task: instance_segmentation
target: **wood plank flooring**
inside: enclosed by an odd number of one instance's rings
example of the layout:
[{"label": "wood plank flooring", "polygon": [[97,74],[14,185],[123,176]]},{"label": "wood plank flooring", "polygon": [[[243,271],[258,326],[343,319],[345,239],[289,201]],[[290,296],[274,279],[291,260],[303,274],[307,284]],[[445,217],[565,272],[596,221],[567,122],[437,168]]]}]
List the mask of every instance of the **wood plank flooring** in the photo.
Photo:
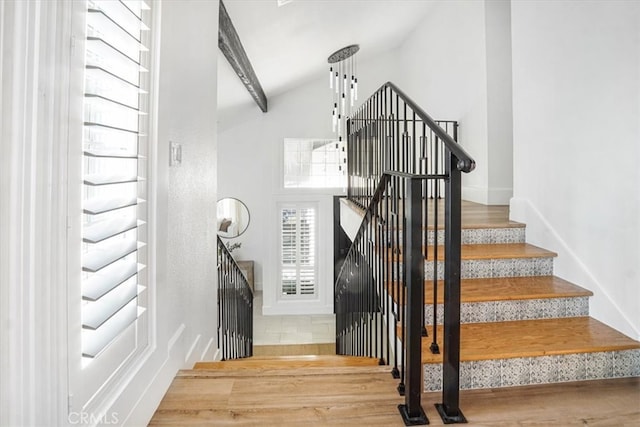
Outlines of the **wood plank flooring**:
[{"label": "wood plank flooring", "polygon": [[224,370],[233,369],[250,369],[259,368],[270,369],[281,368],[286,369],[297,368],[320,367],[367,366],[378,366],[378,361],[372,358],[351,356],[340,356],[335,355],[311,355],[289,356],[266,356],[214,362],[199,362],[195,364],[194,369],[220,369]]},{"label": "wood plank flooring", "polygon": [[[591,317],[577,317],[573,318],[544,319],[487,323],[461,324],[461,361],[468,361],[566,354],[584,352],[596,352],[632,349],[640,348],[640,343],[624,335]],[[422,363],[442,363],[442,354],[433,354],[428,350],[432,339],[425,337],[422,342]],[[442,353],[443,345],[442,341],[443,333],[442,326],[438,326],[438,340]]]},{"label": "wood plank flooring", "polygon": [[[149,425],[201,426],[333,426],[342,425],[365,426],[404,426],[396,407],[404,401],[396,392],[397,381],[391,377],[388,366],[378,367],[337,368],[338,372],[331,372],[332,368],[319,368],[284,370],[185,371],[175,379],[152,419]],[[640,426],[640,378],[619,379],[520,387],[504,389],[470,390],[460,391],[460,406],[471,426]],[[433,426],[443,425],[433,405],[442,401],[441,393],[425,393],[422,397],[422,405]]]},{"label": "wood plank flooring", "polygon": [[351,368],[349,372],[332,372],[322,368],[287,371],[269,371],[254,369],[249,376],[246,370],[243,376],[227,371],[225,377],[210,377],[176,378],[152,419],[150,425],[208,425],[212,426],[245,425],[279,426],[288,425],[353,425],[386,426],[400,425],[401,420],[395,407],[403,401],[395,389],[397,384],[389,372],[389,366]]},{"label": "wood plank flooring", "polygon": [[[460,391],[460,407],[469,422],[467,426],[482,427],[532,426],[549,427],[596,426],[605,427],[623,427],[640,426],[640,378],[624,378],[612,380],[586,381],[567,383],[494,389]],[[442,397],[440,393],[425,393],[422,397],[422,404],[433,426],[440,426],[444,425],[434,410],[433,404],[441,402]]]}]

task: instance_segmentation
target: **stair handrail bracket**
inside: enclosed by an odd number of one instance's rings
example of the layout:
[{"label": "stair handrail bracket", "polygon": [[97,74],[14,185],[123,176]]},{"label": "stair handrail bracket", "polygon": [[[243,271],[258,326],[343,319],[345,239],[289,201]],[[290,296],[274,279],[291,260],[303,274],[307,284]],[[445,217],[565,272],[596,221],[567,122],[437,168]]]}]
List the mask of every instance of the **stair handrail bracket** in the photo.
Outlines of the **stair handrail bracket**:
[{"label": "stair handrail bracket", "polygon": [[[423,388],[422,343],[423,336],[430,336],[432,353],[440,353],[437,323],[437,282],[443,279],[445,285],[443,351],[443,402],[435,406],[445,423],[466,423],[459,404],[460,338],[461,199],[461,174],[473,171],[476,165],[474,160],[457,142],[458,123],[454,121],[436,121],[392,83],[387,81],[347,120],[347,145],[348,199],[365,210],[363,219],[345,259],[335,284],[336,348],[338,353],[379,358],[381,363],[393,365],[392,374],[399,379],[398,390],[406,402],[398,407],[406,425],[428,424],[428,420],[419,400]],[[425,280],[433,282],[433,325],[428,332],[425,320],[424,288]]]}]

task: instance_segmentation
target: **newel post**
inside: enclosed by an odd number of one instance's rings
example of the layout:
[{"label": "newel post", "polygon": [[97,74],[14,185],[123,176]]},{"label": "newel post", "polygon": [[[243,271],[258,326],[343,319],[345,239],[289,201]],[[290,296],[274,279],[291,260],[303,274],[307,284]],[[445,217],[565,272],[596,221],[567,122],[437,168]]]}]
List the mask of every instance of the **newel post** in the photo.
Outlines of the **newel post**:
[{"label": "newel post", "polygon": [[406,192],[407,196],[405,200],[406,218],[406,228],[403,232],[406,236],[406,248],[403,258],[406,274],[405,282],[406,288],[406,301],[405,305],[407,322],[406,341],[406,375],[405,404],[397,406],[406,425],[421,425],[430,423],[421,405],[422,377],[421,343],[422,337],[422,299],[424,280],[424,264],[425,260],[422,249],[422,180],[413,178],[406,178]]},{"label": "newel post", "polygon": [[444,423],[463,423],[467,422],[459,407],[460,341],[460,282],[461,260],[461,172],[457,166],[458,159],[448,150],[446,150],[445,157],[446,172],[448,179],[445,184],[445,266],[444,289],[443,380],[443,403],[435,405]]}]

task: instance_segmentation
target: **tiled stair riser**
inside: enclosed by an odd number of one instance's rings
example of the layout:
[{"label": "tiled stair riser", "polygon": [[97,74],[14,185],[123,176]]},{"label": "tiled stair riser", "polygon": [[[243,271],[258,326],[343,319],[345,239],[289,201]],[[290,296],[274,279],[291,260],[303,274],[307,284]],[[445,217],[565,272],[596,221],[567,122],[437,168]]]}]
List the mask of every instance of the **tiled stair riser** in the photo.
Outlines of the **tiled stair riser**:
[{"label": "tiled stair riser", "polygon": [[[553,275],[553,258],[515,258],[511,259],[462,260],[461,264],[461,279],[486,278],[511,277],[546,276]],[[433,274],[434,262],[425,262],[424,273],[425,279],[429,280],[433,278]],[[437,280],[443,280],[444,276],[444,261],[437,261]],[[395,280],[402,277],[402,268],[392,268],[391,277]]]},{"label": "tiled stair riser", "polygon": [[[462,229],[462,244],[500,244],[521,243],[525,242],[525,227],[514,227],[512,228],[491,228],[469,229]],[[434,245],[435,232],[431,230],[427,234],[428,241],[428,245]],[[444,230],[438,230],[438,244],[444,245]],[[399,238],[402,239],[402,229],[399,234]]]},{"label": "tiled stair riser", "polygon": [[[640,376],[640,349],[620,351],[570,354],[560,355],[461,362],[460,369],[460,389],[477,389],[531,385],[563,382]],[[442,364],[424,364],[424,392],[442,391]]]},{"label": "tiled stair riser", "polygon": [[[544,276],[553,275],[553,258],[515,258],[511,259],[463,260],[461,264],[461,279],[484,278],[511,277],[540,276]],[[424,274],[426,279],[433,279],[433,270],[434,266],[433,262],[425,262]],[[444,262],[438,260],[437,265],[437,279],[441,281],[444,277]]]},{"label": "tiled stair riser", "polygon": [[[523,320],[589,316],[589,297],[569,297],[563,298],[533,299],[461,303],[461,323],[476,323]],[[425,304],[425,324],[433,325],[433,304]],[[444,309],[442,304],[438,304],[437,309],[438,324],[443,324]]]}]

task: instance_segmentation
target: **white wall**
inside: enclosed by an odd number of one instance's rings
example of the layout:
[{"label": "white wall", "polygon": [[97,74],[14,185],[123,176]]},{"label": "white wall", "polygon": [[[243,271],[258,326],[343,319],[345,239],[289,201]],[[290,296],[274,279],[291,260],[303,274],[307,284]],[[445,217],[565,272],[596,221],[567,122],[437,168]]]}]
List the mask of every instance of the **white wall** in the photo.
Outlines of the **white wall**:
[{"label": "white wall", "polygon": [[640,188],[640,9],[640,3],[627,1],[555,2],[520,1],[512,3],[514,148],[514,198],[511,204],[512,219],[526,222],[528,241],[559,252],[555,273],[595,292],[591,302],[591,314],[635,338],[640,338]]},{"label": "white wall", "polygon": [[[213,359],[217,345],[215,341],[216,315],[216,245],[215,221],[217,142],[216,108],[217,100],[217,55],[203,55],[211,46],[217,46],[218,1],[183,0],[162,2],[157,123],[157,196],[156,325],[157,349],[145,365],[139,381],[131,387],[132,393],[122,393],[114,408],[127,408],[139,399],[127,423],[131,425],[144,425],[152,414],[178,369],[192,366],[195,361]],[[169,142],[182,144],[182,165],[169,167]]]},{"label": "white wall", "polygon": [[508,1],[485,1],[485,18],[487,82],[487,183],[486,204],[507,204],[513,193],[513,152],[512,87],[511,22],[510,9],[512,3]]},{"label": "white wall", "polygon": [[471,174],[463,174],[463,197],[467,200],[488,204],[507,204],[512,193],[510,87],[509,2],[463,0],[435,2],[422,23],[409,35],[400,48],[400,78],[397,85],[435,119],[460,121],[458,141],[476,161],[477,167]]},{"label": "white wall", "polygon": [[[316,78],[280,96],[268,98],[269,111],[263,114],[256,106],[220,116],[219,131],[218,197],[236,197],[246,204],[250,212],[251,220],[246,232],[232,242],[242,242],[242,247],[233,253],[237,259],[254,261],[254,274],[256,289],[263,290],[263,312],[267,314],[303,312],[331,313],[333,309],[332,281],[333,221],[332,194],[310,191],[297,192],[283,191],[281,158],[283,138],[332,138],[331,117],[332,94],[329,88],[324,70],[319,70]],[[320,261],[325,264],[319,267],[321,296],[315,303],[276,303],[278,231],[277,205],[278,201],[297,201],[318,201],[320,212]],[[393,79],[396,61],[394,54],[390,52],[370,61],[362,61],[358,64],[361,101],[365,99],[385,82]]]},{"label": "white wall", "polygon": [[[69,389],[68,351],[81,351],[71,345],[78,340],[67,333],[72,329],[66,314],[74,296],[67,294],[69,277],[67,243],[68,216],[76,215],[67,209],[67,180],[79,174],[68,169],[67,152],[81,143],[68,128],[75,126],[70,111],[75,110],[78,81],[69,81],[69,69],[79,68],[69,51],[74,20],[79,2],[42,2],[0,1],[0,69],[2,73],[0,131],[3,150],[0,193],[0,425],[71,425],[82,416],[69,417],[69,410],[85,411]],[[157,109],[151,113],[157,127],[149,136],[156,149],[148,161],[151,175],[156,177],[151,199],[150,247],[155,250],[150,263],[150,294],[151,344],[142,358],[116,377],[89,408],[101,410],[106,424],[146,425],[178,369],[191,366],[195,360],[214,358],[216,310],[215,239],[216,161],[216,93],[217,57],[201,54],[217,44],[218,1],[154,1],[162,11],[154,25],[161,31]],[[183,144],[183,163],[180,167],[168,168],[169,140]],[[86,414],[87,419],[99,420],[100,413]]]}]

